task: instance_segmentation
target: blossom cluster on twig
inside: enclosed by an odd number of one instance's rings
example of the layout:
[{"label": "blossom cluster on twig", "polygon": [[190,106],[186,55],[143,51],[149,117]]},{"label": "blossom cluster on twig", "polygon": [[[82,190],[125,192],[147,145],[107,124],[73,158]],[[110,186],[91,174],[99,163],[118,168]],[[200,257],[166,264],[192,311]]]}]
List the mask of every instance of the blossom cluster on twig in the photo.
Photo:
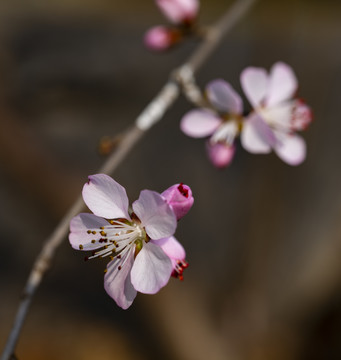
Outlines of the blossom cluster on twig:
[{"label": "blossom cluster on twig", "polygon": [[[188,265],[185,259],[186,254],[184,249],[174,236],[178,220],[184,216],[192,206],[194,201],[190,187],[181,183],[174,185],[161,194],[148,190],[143,190],[130,209],[125,189],[108,175],[99,174],[90,176],[83,188],[83,197],[84,201],[93,214],[81,213],[71,220],[69,240],[74,249],[92,252],[86,259],[101,258],[105,257],[109,259],[104,278],[104,288],[122,309],[130,307],[138,292],[149,294],[154,294],[167,284],[171,275],[182,280],[184,270]],[[209,159],[218,168],[223,168],[229,165],[234,157],[236,149],[236,140],[239,136],[243,148],[252,153],[263,154],[273,151],[287,164],[298,165],[306,158],[306,145],[304,139],[295,132],[306,129],[312,119],[311,109],[300,99],[295,97],[299,85],[294,72],[290,66],[282,62],[276,62],[268,73],[264,68],[250,67],[243,70],[240,77],[241,87],[252,108],[250,112],[245,111],[242,98],[229,83],[221,79],[212,81],[207,85],[203,96],[192,78],[190,84],[201,100],[195,104],[200,107],[190,111],[181,118],[180,128],[186,135],[196,138],[207,138],[206,147]],[[196,0],[156,0],[157,5],[172,25],[155,27],[149,30],[145,36],[145,45],[154,50],[164,50],[171,47],[187,36],[195,32],[195,25],[200,3]],[[141,129],[149,128],[144,123],[139,125]],[[185,93],[187,84],[181,84]]]},{"label": "blossom cluster on twig", "polygon": [[240,136],[242,146],[249,152],[259,154],[269,153],[273,150],[283,161],[291,165],[297,165],[303,162],[306,156],[306,145],[304,139],[295,133],[297,131],[304,130],[312,120],[312,113],[310,108],[300,99],[294,97],[297,90],[298,84],[295,74],[290,66],[282,62],[277,62],[272,66],[269,75],[264,68],[250,67],[243,70],[240,77],[241,85],[245,95],[253,108],[248,114],[244,116],[243,102],[241,97],[228,82],[220,79],[211,82],[206,86],[207,107],[190,111],[182,118],[180,126],[182,131],[189,136],[196,138],[208,137],[206,146],[209,158],[216,167],[223,168],[230,164],[234,156],[236,147],[235,142],[236,138]]}]

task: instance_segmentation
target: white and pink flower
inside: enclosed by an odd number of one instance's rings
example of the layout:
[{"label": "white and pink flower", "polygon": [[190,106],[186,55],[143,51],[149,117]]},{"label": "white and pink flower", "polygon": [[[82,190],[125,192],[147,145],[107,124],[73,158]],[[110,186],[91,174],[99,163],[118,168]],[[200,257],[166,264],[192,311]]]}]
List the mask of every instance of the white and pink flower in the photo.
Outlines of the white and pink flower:
[{"label": "white and pink flower", "polygon": [[207,144],[207,152],[211,161],[216,167],[221,168],[225,167],[231,163],[235,152],[235,139],[239,133],[241,127],[243,107],[243,103],[241,98],[231,85],[223,80],[218,79],[211,82],[207,85],[206,90],[207,97],[214,110],[208,109],[198,109],[188,112],[182,119],[180,125],[181,130],[187,135],[196,138],[209,137]]},{"label": "white and pink flower", "polygon": [[104,281],[105,289],[121,308],[126,309],[131,305],[138,292],[149,294],[154,294],[167,284],[171,275],[181,278],[183,269],[187,266],[185,259],[185,252],[182,246],[173,236],[177,226],[176,214],[165,198],[156,192],[148,190],[141,191],[139,199],[132,204],[132,214],[128,211],[129,202],[125,189],[110,177],[103,174],[89,176],[89,181],[83,186],[83,198],[86,204],[93,214],[83,213],[73,218],[70,225],[69,241],[74,249],[86,251],[92,251],[92,255],[85,259],[108,257],[110,261],[107,266]]},{"label": "white and pink flower", "polygon": [[297,81],[293,70],[286,64],[279,62],[272,67],[269,76],[263,68],[248,67],[241,73],[241,84],[246,96],[253,107],[253,109],[247,117],[243,116],[243,105],[241,97],[237,94],[230,84],[222,80],[214,80],[206,87],[206,93],[211,109],[198,109],[190,111],[182,118],[180,126],[184,133],[194,138],[209,137],[207,144],[207,152],[212,163],[219,168],[226,167],[232,161],[235,151],[234,143],[237,136],[241,135],[241,144],[248,151],[252,153],[268,153],[272,150],[284,161],[291,165],[297,165],[304,161],[306,154],[305,140],[294,132],[306,129],[312,119],[312,113],[309,107],[301,100],[293,98],[297,88]]},{"label": "white and pink flower", "polygon": [[306,156],[306,145],[304,140],[294,132],[305,129],[311,121],[312,117],[310,108],[300,100],[293,98],[298,86],[296,77],[291,67],[282,62],[277,62],[272,67],[269,75],[264,68],[249,67],[244,70],[241,75],[241,85],[246,96],[253,107],[253,110],[245,120],[241,137],[241,142],[244,148],[252,153],[268,153],[272,150],[284,161],[291,165],[297,165],[303,162]]}]

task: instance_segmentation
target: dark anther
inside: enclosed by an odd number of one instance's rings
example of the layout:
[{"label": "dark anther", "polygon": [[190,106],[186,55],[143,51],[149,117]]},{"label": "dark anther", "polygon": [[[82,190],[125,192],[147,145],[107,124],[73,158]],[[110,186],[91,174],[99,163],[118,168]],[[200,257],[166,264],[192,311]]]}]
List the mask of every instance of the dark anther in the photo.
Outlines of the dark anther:
[{"label": "dark anther", "polygon": [[188,198],[189,194],[188,195],[188,190],[183,187],[184,184],[182,183],[180,183],[178,187],[178,191],[179,190],[181,194],[187,198]]}]

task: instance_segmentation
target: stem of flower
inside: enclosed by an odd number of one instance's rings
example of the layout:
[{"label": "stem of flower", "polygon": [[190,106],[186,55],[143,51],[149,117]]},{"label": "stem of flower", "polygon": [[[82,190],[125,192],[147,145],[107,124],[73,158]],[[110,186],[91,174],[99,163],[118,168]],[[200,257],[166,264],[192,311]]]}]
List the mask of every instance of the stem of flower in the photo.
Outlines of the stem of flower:
[{"label": "stem of flower", "polygon": [[[186,91],[186,82],[191,81],[191,77],[200,68],[213,52],[221,41],[223,37],[246,13],[257,0],[237,0],[221,19],[214,25],[210,29],[207,35],[199,47],[185,63],[177,69],[171,73],[170,79],[164,86],[158,94],[138,117],[134,126],[126,132],[115,150],[99,170],[98,173],[112,174],[121,163],[147,130],[162,118],[166,112],[175,102],[179,95],[182,88]],[[58,247],[63,241],[68,233],[70,220],[77,214],[82,211],[84,205],[81,195],[62,219],[50,237],[46,239],[42,249],[36,259],[23,291],[13,326],[4,349],[1,360],[8,360],[14,357],[14,352],[23,325],[34,295],[42,280],[45,273],[48,269]]]}]

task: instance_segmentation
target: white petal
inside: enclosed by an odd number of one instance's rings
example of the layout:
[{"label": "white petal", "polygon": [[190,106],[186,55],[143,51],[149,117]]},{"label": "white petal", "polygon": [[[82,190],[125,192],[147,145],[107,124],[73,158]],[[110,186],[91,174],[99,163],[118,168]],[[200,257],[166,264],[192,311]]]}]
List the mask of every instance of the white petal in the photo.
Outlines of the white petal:
[{"label": "white petal", "polygon": [[261,68],[252,67],[248,67],[242,71],[240,78],[242,88],[246,96],[253,107],[259,107],[264,99],[268,91],[269,80],[268,75],[265,69]]},{"label": "white petal", "polygon": [[148,190],[141,191],[139,199],[132,204],[133,210],[140,220],[150,238],[155,240],[167,237],[173,235],[176,229],[177,223],[176,217],[172,209],[163,197],[159,193]]},{"label": "white petal", "polygon": [[241,135],[241,143],[244,148],[248,151],[252,153],[267,153],[271,152],[271,146],[276,140],[274,135],[272,131],[268,126],[257,114],[253,113],[246,119],[244,123],[243,128]]},{"label": "white petal", "polygon": [[275,147],[274,150],[279,157],[285,162],[290,165],[295,166],[301,164],[305,160],[306,154],[306,145],[304,139],[299,136],[295,134],[281,134],[279,141]]},{"label": "white petal", "polygon": [[87,206],[94,214],[108,219],[121,218],[130,219],[128,212],[129,201],[124,187],[119,184],[109,176],[104,174],[98,174],[89,176],[89,181],[83,186],[83,198]]},{"label": "white petal", "polygon": [[153,294],[159,291],[164,286],[167,284],[171,275],[173,267],[170,259],[159,246],[152,243],[146,243],[136,257],[131,272],[131,281],[135,289],[140,292],[148,294]]},{"label": "white petal", "polygon": [[166,238],[155,241],[152,240],[151,243],[153,243],[161,247],[165,254],[172,259],[179,260],[185,260],[186,254],[184,248],[174,236],[173,236]]},{"label": "white petal", "polygon": [[289,99],[293,96],[296,91],[298,86],[296,77],[291,67],[286,64],[281,62],[278,62],[273,65],[270,72],[269,88],[266,100],[266,106],[273,106],[281,102]]},{"label": "white petal", "polygon": [[[81,213],[72,219],[70,223],[70,229],[69,240],[71,245],[74,249],[81,250],[93,250],[99,248],[104,245],[98,242],[94,244],[90,240],[98,240],[102,237],[100,233],[100,227],[104,226],[108,226],[108,222],[104,219],[96,216],[92,214],[85,213]],[[96,232],[96,234],[87,234],[88,229]]]},{"label": "white petal", "polygon": [[220,142],[224,142],[231,146],[233,145],[235,138],[237,135],[239,130],[237,121],[233,120],[226,122],[219,126],[217,130],[215,131],[210,140],[210,142],[215,143]]},{"label": "white petal", "polygon": [[187,135],[191,137],[198,138],[205,137],[211,135],[217,128],[221,124],[222,120],[216,115],[212,111],[206,110],[192,110],[184,115],[181,121],[180,126],[181,130]]},{"label": "white petal", "polygon": [[286,101],[272,107],[266,107],[259,111],[259,112],[268,124],[273,126],[273,127],[287,131],[291,129],[293,116],[294,105],[294,101]]},{"label": "white petal", "polygon": [[131,270],[134,260],[134,246],[120,259],[116,258],[109,263],[107,267],[107,271],[104,277],[104,285],[105,289],[109,296],[113,298],[117,304],[119,306],[124,309],[127,309],[132,303],[135,298],[137,293],[131,282]]},{"label": "white petal", "polygon": [[211,103],[220,111],[227,113],[241,114],[243,110],[243,105],[242,100],[238,93],[234,90],[230,84],[223,80],[219,79],[210,82],[206,88],[207,95]]}]

